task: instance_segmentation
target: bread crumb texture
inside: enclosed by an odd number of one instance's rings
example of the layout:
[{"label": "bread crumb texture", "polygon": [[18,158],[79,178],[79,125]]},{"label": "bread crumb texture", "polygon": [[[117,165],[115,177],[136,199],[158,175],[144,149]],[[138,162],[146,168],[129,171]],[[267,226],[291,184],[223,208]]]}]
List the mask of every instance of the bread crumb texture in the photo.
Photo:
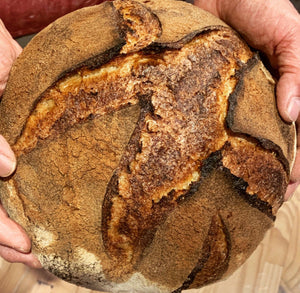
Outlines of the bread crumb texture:
[{"label": "bread crumb texture", "polygon": [[[257,57],[237,34],[219,20],[191,5],[175,0],[124,1],[116,0],[91,8],[81,10],[59,20],[43,31],[34,39],[15,66],[0,108],[1,118],[0,129],[12,129],[9,140],[18,158],[18,170],[8,179],[1,182],[1,200],[12,218],[23,226],[32,239],[33,250],[45,268],[67,281],[90,288],[112,292],[180,292],[185,289],[198,288],[228,276],[243,263],[254,250],[271,226],[282,203],[293,158],[294,128],[282,122],[277,112],[274,94],[274,81]],[[69,68],[60,68],[54,51],[45,63],[50,72],[40,83],[38,90],[30,88],[36,81],[28,82],[28,92],[16,98],[25,100],[21,107],[13,97],[11,86],[18,84],[18,75],[26,75],[26,61],[34,57],[40,43],[52,29],[69,31],[70,36],[60,38],[71,46],[68,54],[83,51],[85,44],[75,39],[82,34],[78,25],[82,19],[86,35],[92,28],[86,22],[86,15],[108,25],[107,32],[114,32],[114,39],[102,48],[89,48],[90,52],[82,54],[80,60],[70,62]],[[16,104],[15,115],[6,116],[13,100]],[[101,42],[107,33],[103,33],[94,42]],[[267,131],[260,129],[265,124]],[[36,73],[40,78],[44,72]]]}]

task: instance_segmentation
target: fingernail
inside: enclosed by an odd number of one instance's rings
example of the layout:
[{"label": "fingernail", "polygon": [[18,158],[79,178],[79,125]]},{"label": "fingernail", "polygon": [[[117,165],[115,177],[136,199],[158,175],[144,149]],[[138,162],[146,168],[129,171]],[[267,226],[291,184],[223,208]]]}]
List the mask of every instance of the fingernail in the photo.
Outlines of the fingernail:
[{"label": "fingernail", "polygon": [[287,201],[292,199],[293,198],[299,184],[299,182],[289,182],[287,190],[284,197],[284,201]]},{"label": "fingernail", "polygon": [[32,256],[34,257],[33,264],[32,263],[33,268],[38,268],[38,269],[42,268],[42,267],[41,263],[37,257],[38,256]]},{"label": "fingernail", "polygon": [[7,157],[12,160],[15,160],[15,156],[13,151],[12,150],[10,146],[6,140],[1,134],[0,137],[0,152],[1,154],[6,156]]},{"label": "fingernail", "polygon": [[300,109],[300,97],[292,97],[288,105],[286,113],[291,121],[296,121],[299,115]]},{"label": "fingernail", "polygon": [[16,161],[9,158],[2,154],[0,154],[0,176],[2,177],[6,177],[12,174],[16,167]]},{"label": "fingernail", "polygon": [[13,247],[14,249],[22,253],[26,253],[25,254],[29,253],[31,249],[26,248],[22,247]]}]

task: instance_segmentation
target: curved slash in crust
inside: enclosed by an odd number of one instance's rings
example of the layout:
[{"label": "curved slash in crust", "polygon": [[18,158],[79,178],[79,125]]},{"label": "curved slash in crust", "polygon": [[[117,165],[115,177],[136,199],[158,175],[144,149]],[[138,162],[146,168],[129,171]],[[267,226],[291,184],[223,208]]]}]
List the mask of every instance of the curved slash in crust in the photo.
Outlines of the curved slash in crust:
[{"label": "curved slash in crust", "polygon": [[[249,155],[248,151],[252,152],[253,145],[249,144],[245,144],[240,146],[245,152],[241,152],[241,154],[233,148],[233,151],[227,142],[222,149],[212,154],[203,162],[203,166],[201,170],[201,179],[205,179],[212,172],[217,169],[219,169],[229,177],[232,182],[233,186],[238,192],[239,195],[253,207],[265,214],[274,221],[276,212],[278,208],[282,203],[281,193],[284,186],[280,186],[285,179],[280,178],[279,181],[272,185],[273,181],[269,179],[274,172],[280,176],[284,176],[285,174],[282,170],[283,168],[279,162],[275,163],[275,167],[270,167],[268,171],[262,170],[258,167],[263,167],[268,168],[269,166],[260,158],[255,157],[251,160],[251,155]],[[251,190],[254,190],[257,185],[263,188],[263,190],[257,190],[260,194],[252,193]],[[270,159],[275,157],[271,154],[266,153],[266,156],[262,159],[269,160],[273,163]],[[248,170],[253,175],[254,179],[251,176],[246,178],[244,172],[247,174]],[[256,160],[259,165],[251,164]],[[277,172],[276,168],[282,168]],[[247,162],[249,158],[251,162]]]},{"label": "curved slash in crust", "polygon": [[247,199],[250,204],[265,212],[270,217],[274,219],[276,214],[284,199],[283,196],[287,187],[288,179],[286,171],[281,163],[277,158],[277,154],[262,148],[257,141],[251,141],[251,139],[244,137],[237,137],[231,136],[222,149],[222,163],[234,176],[248,183],[244,189],[243,196]]},{"label": "curved slash in crust", "polygon": [[[284,122],[280,116],[277,108],[274,94],[275,90],[275,82],[269,72],[268,73],[256,54],[237,73],[238,81],[235,89],[229,98],[229,105],[228,114],[226,120],[229,128],[235,133],[241,133],[246,134],[260,141],[263,147],[272,151],[276,152],[278,158],[282,163],[289,174],[294,160],[294,148],[295,134],[294,125]],[[287,140],[291,143],[286,144]]]},{"label": "curved slash in crust", "polygon": [[230,237],[228,230],[220,214],[218,213],[212,217],[210,226],[206,240],[204,242],[203,247],[201,251],[201,256],[198,261],[196,265],[187,278],[181,287],[172,292],[174,293],[178,293],[184,290],[194,288],[199,288],[212,282],[216,281],[221,278],[224,273],[227,269],[230,257],[231,244]]}]

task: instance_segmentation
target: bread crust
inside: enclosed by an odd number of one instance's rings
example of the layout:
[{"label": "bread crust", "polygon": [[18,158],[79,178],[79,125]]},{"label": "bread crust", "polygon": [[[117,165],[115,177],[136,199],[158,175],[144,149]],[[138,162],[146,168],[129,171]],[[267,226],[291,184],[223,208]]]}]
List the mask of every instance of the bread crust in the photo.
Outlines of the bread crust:
[{"label": "bread crust", "polygon": [[23,226],[33,242],[33,250],[45,268],[67,281],[94,289],[111,291],[168,292],[200,287],[228,276],[246,260],[271,226],[281,205],[295,154],[295,127],[283,122],[278,113],[274,94],[275,82],[255,55],[235,32],[221,21],[204,11],[181,1],[169,0],[116,0],[76,11],[54,22],[35,37],[14,64],[0,107],[0,131],[12,146],[18,157],[18,170],[9,178],[0,182],[1,201],[11,217]]}]

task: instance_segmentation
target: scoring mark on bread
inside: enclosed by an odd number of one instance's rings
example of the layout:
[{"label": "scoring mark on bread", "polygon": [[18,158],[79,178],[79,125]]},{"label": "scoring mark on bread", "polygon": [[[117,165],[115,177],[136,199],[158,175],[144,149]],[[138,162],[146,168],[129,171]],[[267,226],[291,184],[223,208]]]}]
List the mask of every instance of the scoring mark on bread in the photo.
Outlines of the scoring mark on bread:
[{"label": "scoring mark on bread", "polygon": [[248,138],[240,136],[239,137],[231,136],[225,145],[222,151],[223,158],[222,161],[224,166],[229,169],[232,174],[237,177],[242,179],[247,183],[247,187],[245,191],[250,201],[257,203],[256,207],[261,207],[270,217],[274,217],[284,200],[283,196],[285,192],[288,182],[288,177],[284,167],[277,158],[277,154],[274,152],[265,150],[256,142]]},{"label": "scoring mark on bread", "polygon": [[219,280],[227,269],[230,257],[231,243],[230,239],[230,235],[222,218],[220,214],[218,213],[212,217],[210,227],[205,241],[204,242],[201,252],[201,255],[197,263],[181,287],[174,291],[173,293],[178,293],[183,290],[195,288],[199,288],[212,282]]}]

